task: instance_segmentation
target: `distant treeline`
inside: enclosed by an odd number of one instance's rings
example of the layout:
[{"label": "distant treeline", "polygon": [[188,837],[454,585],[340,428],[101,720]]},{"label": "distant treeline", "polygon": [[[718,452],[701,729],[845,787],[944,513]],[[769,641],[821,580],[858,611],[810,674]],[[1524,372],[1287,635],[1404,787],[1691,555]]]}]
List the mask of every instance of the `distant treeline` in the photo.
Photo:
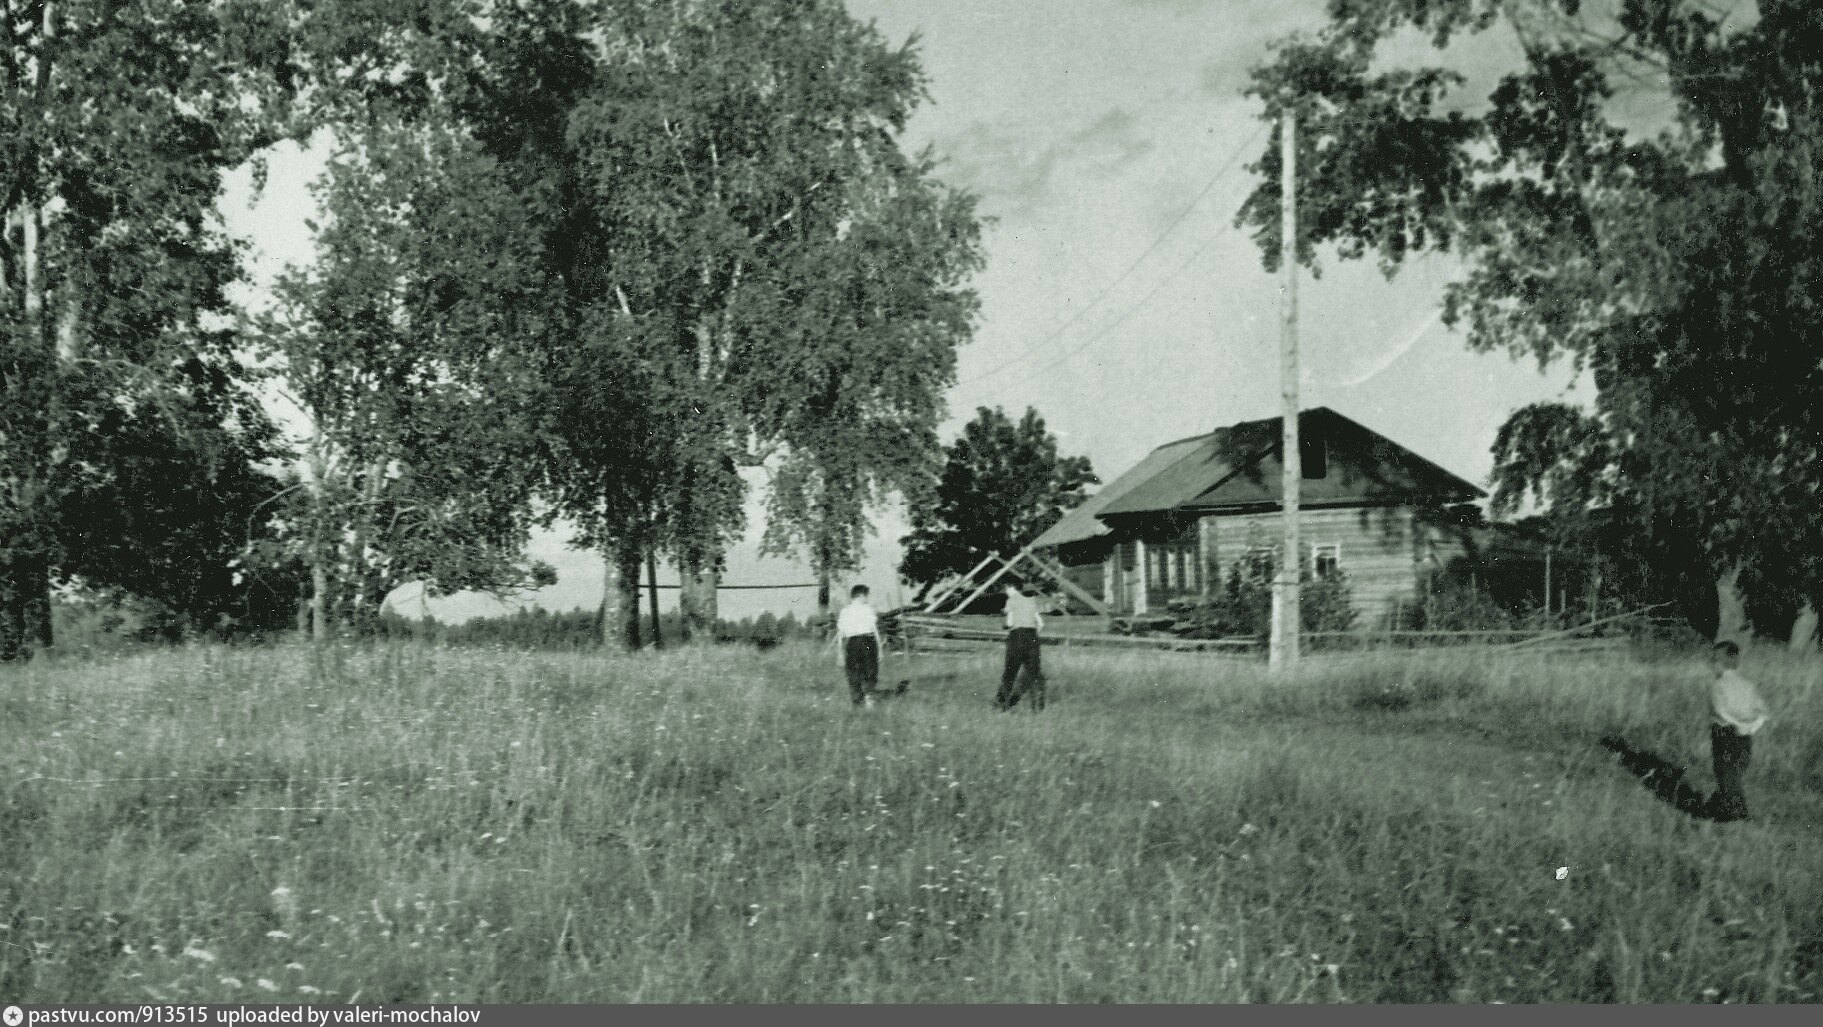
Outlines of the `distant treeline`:
[{"label": "distant treeline", "polygon": [[[601,611],[581,609],[564,612],[529,607],[503,616],[477,617],[454,625],[429,618],[408,618],[388,609],[376,622],[374,632],[379,637],[418,640],[457,646],[495,645],[529,649],[582,650],[599,648],[602,644]],[[782,619],[769,612],[737,621],[717,620],[714,638],[719,642],[750,643],[766,649],[790,639],[816,636],[815,626],[789,614]],[[660,616],[659,645],[678,644],[684,639],[684,621],[677,612]]]}]

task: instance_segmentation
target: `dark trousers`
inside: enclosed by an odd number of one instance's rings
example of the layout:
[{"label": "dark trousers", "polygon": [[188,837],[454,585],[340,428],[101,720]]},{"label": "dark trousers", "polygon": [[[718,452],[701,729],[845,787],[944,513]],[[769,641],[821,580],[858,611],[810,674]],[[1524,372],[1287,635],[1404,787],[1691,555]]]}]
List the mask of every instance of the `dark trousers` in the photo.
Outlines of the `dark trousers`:
[{"label": "dark trousers", "polygon": [[871,635],[852,635],[844,640],[846,676],[854,705],[861,705],[874,690],[878,682],[879,652],[875,637]]},{"label": "dark trousers", "polygon": [[1717,820],[1743,820],[1748,818],[1748,809],[1743,787],[1744,777],[1751,756],[1752,738],[1737,731],[1732,725],[1712,725],[1712,755],[1714,774],[1717,781],[1717,790],[1711,800],[1711,816]]},{"label": "dark trousers", "polygon": [[[1045,682],[1041,666],[1040,645],[1038,634],[1035,628],[1018,628],[1010,631],[1007,637],[1004,665],[1000,688],[995,698],[995,705],[1002,709],[1009,709],[1016,705],[1027,691],[1031,692],[1033,709],[1042,710],[1045,705]],[[1027,670],[1023,687],[1019,686],[1021,668]]]}]

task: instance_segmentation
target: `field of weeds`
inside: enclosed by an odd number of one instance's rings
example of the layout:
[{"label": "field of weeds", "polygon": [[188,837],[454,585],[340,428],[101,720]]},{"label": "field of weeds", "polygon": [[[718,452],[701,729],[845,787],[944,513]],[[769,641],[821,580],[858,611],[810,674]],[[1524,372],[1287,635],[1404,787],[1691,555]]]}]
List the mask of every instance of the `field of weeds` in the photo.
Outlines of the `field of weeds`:
[{"label": "field of weeds", "polygon": [[1765,654],[1746,661],[1776,711],[1747,777],[1756,820],[1717,826],[1661,802],[1596,742],[1614,732],[1708,786],[1704,667],[1675,661],[1521,658],[1484,651],[1339,659],[1278,682],[1257,664],[1178,656],[1046,652],[1054,703],[1043,715],[989,711],[996,668],[989,657],[922,657],[909,674],[890,658],[886,678],[913,677],[911,694],[870,711],[852,710],[827,650],[711,648],[629,656],[531,654],[396,646],[195,648],[0,668],[0,993],[7,1001],[1164,1001],[1817,1001],[1823,985],[1823,702],[1807,667]]}]

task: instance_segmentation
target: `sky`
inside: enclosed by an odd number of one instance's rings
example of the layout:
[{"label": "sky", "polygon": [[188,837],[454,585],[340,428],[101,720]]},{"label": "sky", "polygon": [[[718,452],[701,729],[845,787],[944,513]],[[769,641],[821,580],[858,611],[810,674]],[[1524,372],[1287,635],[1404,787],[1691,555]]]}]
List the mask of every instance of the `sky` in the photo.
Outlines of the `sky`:
[{"label": "sky", "polygon": [[[942,438],[953,439],[979,406],[1039,410],[1067,453],[1087,455],[1105,482],[1161,443],[1279,412],[1279,279],[1263,271],[1257,244],[1233,225],[1234,214],[1257,180],[1246,170],[1266,145],[1257,101],[1241,96],[1249,68],[1267,59],[1274,39],[1322,24],[1321,0],[850,0],[849,10],[895,44],[915,36],[932,97],[907,126],[906,146],[935,148],[941,179],[975,193],[991,223],[984,232],[986,267],[973,282],[983,301],[976,334],[962,351]],[[1330,260],[1299,284],[1302,406],[1330,406],[1472,481],[1486,482],[1495,430],[1514,409],[1540,400],[1586,401],[1588,388],[1566,370],[1469,350],[1439,319],[1441,289],[1457,269],[1444,258],[1423,259],[1388,282],[1373,263]],[[273,156],[268,185],[254,197],[243,174],[231,178],[223,206],[228,228],[252,243],[256,281],[310,254],[308,182],[321,165],[320,154],[289,148]],[[535,537],[529,555],[557,566],[560,581],[526,599],[556,611],[599,605],[603,570],[600,557],[570,550],[562,532]],[[808,584],[813,574],[797,561],[758,557],[764,478],[756,473],[748,507],[749,535],[729,556],[726,584]],[[887,605],[910,592],[897,582],[898,538],[908,530],[902,509],[879,510],[861,580]],[[723,617],[815,612],[815,589],[723,592]],[[415,585],[394,594],[397,609],[457,620],[506,608],[488,596],[423,598]],[[1464,96],[1485,97],[1494,70],[1517,58],[1512,41],[1494,35],[1474,43],[1462,59],[1472,78]]]}]

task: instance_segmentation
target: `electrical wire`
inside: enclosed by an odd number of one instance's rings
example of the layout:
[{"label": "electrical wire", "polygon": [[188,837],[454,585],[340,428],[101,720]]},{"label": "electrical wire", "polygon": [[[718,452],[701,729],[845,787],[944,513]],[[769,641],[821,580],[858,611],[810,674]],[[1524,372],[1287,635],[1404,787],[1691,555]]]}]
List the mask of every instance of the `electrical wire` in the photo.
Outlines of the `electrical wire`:
[{"label": "electrical wire", "polygon": [[1087,304],[1043,338],[1014,356],[978,374],[957,383],[957,387],[973,385],[1020,364],[1035,352],[1059,338],[1111,294],[1149,257],[1162,245],[1238,162],[1263,136],[1270,126],[1262,123],[1251,136],[1236,148],[1212,177],[1145,250]]}]

